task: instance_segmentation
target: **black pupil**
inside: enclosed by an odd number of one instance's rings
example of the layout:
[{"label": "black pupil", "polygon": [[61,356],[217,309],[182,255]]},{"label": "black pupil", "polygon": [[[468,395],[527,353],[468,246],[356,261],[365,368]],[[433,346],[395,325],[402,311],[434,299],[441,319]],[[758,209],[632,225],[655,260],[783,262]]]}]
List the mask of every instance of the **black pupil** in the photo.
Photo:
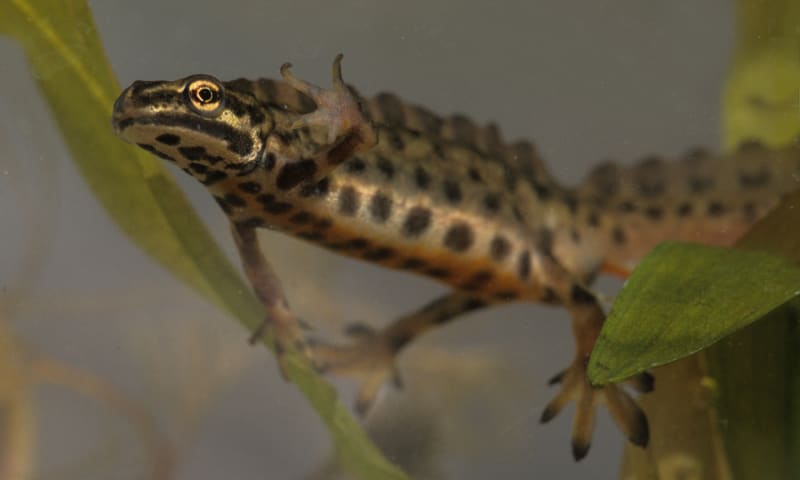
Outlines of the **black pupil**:
[{"label": "black pupil", "polygon": [[197,92],[197,96],[202,103],[208,103],[212,101],[214,97],[214,92],[208,87],[201,87]]}]

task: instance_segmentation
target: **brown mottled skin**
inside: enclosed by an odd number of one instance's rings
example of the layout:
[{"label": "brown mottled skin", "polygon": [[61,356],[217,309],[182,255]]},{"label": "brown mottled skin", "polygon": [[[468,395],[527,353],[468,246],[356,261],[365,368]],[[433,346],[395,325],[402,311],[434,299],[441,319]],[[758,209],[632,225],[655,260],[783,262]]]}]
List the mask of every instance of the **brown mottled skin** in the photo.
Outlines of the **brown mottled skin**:
[{"label": "brown mottled skin", "polygon": [[[136,82],[123,92],[114,106],[113,127],[122,138],[175,163],[206,186],[229,217],[246,274],[266,310],[264,328],[272,329],[278,349],[307,347],[282,291],[256,241],[255,227],[277,229],[346,255],[432,277],[453,287],[453,292],[377,331],[358,325],[351,329],[356,344],[348,347],[313,345],[306,350],[322,370],[355,375],[363,380],[356,407],[363,412],[385,381],[398,378],[393,357],[415,337],[467,311],[497,303],[523,301],[562,305],[571,314],[577,351],[571,365],[553,379],[562,389],[541,415],[548,421],[570,400],[577,403],[572,439],[574,458],[581,459],[589,449],[596,404],[603,401],[628,440],[643,447],[648,442],[648,425],[642,410],[619,385],[593,389],[585,377],[585,366],[606,315],[586,285],[600,271],[624,274],[653,246],[667,238],[730,245],[787,192],[796,187],[800,164],[800,147],[794,145],[774,152],[750,143],[732,155],[714,156],[696,150],[671,163],[652,157],[632,167],[600,165],[579,188],[566,188],[551,178],[533,147],[527,142],[506,143],[494,127],[478,127],[462,116],[443,118],[384,93],[368,101],[343,84],[337,56],[332,90],[321,89],[294,78],[286,64],[281,70],[285,81],[260,80],[222,82],[204,75],[163,82]],[[641,392],[652,390],[652,376],[641,374],[628,382]]]}]

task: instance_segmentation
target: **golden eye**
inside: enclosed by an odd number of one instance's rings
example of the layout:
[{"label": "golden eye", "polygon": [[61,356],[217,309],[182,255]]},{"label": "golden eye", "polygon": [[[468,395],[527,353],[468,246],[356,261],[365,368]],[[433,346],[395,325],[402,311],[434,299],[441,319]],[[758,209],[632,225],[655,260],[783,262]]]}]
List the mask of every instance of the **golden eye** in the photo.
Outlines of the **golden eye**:
[{"label": "golden eye", "polygon": [[213,115],[219,112],[223,105],[223,95],[222,88],[218,82],[211,78],[203,77],[189,82],[185,90],[186,97],[191,107],[198,113],[205,115]]}]

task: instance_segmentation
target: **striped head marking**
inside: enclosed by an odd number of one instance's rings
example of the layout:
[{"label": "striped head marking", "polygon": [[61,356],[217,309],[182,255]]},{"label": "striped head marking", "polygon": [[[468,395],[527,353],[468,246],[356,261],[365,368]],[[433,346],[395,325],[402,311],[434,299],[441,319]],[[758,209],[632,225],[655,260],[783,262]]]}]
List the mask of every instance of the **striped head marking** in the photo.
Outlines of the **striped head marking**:
[{"label": "striped head marking", "polygon": [[224,170],[247,170],[246,165],[255,165],[264,153],[265,140],[274,124],[268,110],[249,93],[228,82],[222,82],[208,75],[194,75],[177,81],[135,82],[121,93],[114,105],[112,123],[115,132],[123,139],[136,144],[160,157],[174,162],[207,185],[214,179],[223,179]]}]

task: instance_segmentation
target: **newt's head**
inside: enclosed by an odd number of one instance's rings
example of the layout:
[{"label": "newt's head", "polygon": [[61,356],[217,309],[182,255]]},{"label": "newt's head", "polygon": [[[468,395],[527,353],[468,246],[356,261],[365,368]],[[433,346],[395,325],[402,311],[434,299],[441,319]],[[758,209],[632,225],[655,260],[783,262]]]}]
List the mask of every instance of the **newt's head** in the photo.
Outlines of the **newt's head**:
[{"label": "newt's head", "polygon": [[236,88],[238,82],[222,82],[209,75],[194,75],[177,81],[137,81],[123,91],[114,104],[112,126],[121,138],[137,145],[164,159],[174,162],[204,183],[210,180],[208,176],[222,168],[230,170],[242,169],[245,165],[254,163],[263,152],[265,135],[272,129],[272,121],[267,112],[249,92]]}]

